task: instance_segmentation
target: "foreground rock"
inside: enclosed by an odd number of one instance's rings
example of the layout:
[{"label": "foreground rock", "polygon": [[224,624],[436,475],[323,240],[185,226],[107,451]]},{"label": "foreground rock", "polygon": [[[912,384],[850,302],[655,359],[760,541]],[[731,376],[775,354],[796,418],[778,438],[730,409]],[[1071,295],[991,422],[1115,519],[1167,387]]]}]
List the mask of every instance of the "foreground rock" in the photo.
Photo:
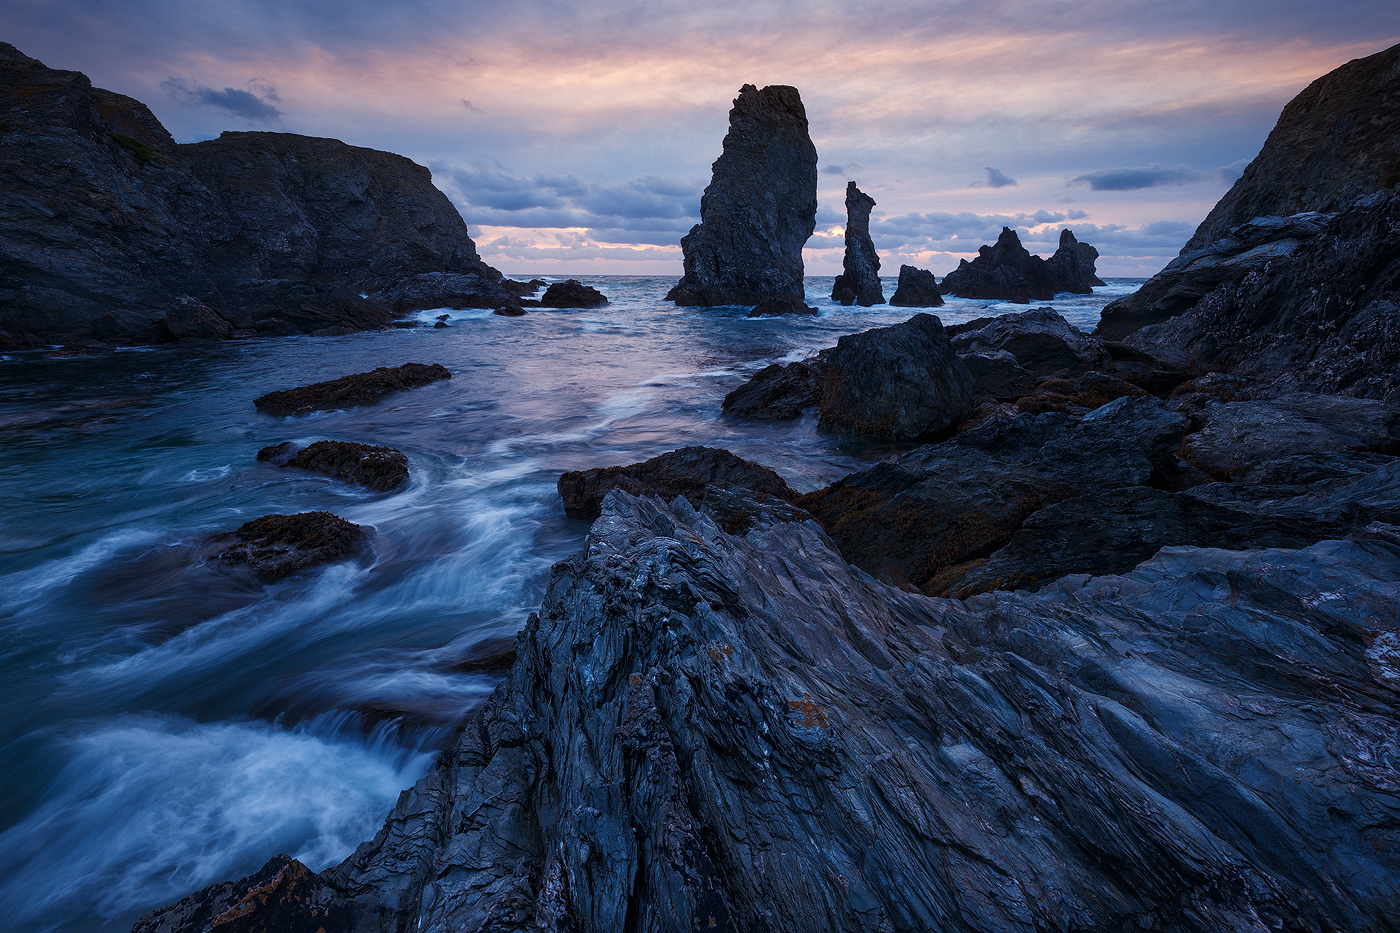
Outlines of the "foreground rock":
[{"label": "foreground rock", "polygon": [[[0,109],[6,114],[0,156],[0,197],[7,206],[0,220],[0,329],[50,342],[150,343],[175,338],[212,339],[381,328],[394,310],[438,307],[468,300],[493,308],[516,300],[498,286],[500,274],[481,262],[460,216],[424,168],[400,156],[347,145],[340,141],[277,133],[225,133],[215,140],[179,145],[141,102],[95,87],[79,72],[52,70],[7,44],[0,44]],[[446,275],[451,281],[422,280],[424,274]],[[190,315],[191,302],[208,310]]]},{"label": "foreground rock", "polygon": [[775,421],[790,420],[800,417],[804,411],[819,404],[823,387],[825,365],[818,357],[810,360],[788,364],[772,364],[759,371],[744,384],[727,394],[722,403],[724,413],[746,420]]},{"label": "foreground rock", "polygon": [[621,489],[638,496],[659,496],[668,501],[682,495],[698,507],[707,493],[705,488],[715,483],[738,487],[781,500],[792,500],[796,495],[779,475],[771,469],[741,458],[724,449],[693,446],[675,450],[636,464],[565,472],[559,478],[557,486],[566,513],[570,518],[593,519],[599,515],[603,498],[613,489]]},{"label": "foreground rock", "polygon": [[272,392],[253,400],[257,409],[271,415],[290,416],[318,410],[332,410],[376,403],[389,394],[430,384],[436,381],[452,378],[450,371],[440,364],[411,363],[393,367],[381,367],[366,373],[358,373],[306,386]]},{"label": "foreground rock", "polygon": [[582,284],[573,278],[561,283],[554,283],[549,285],[540,301],[542,307],[553,308],[581,308],[605,306],[609,303],[607,298],[598,290]]},{"label": "foreground rock", "polygon": [[944,304],[936,278],[931,272],[908,265],[901,265],[897,287],[895,292],[888,302],[892,305],[910,307],[938,307]]},{"label": "foreground rock", "polygon": [[[306,881],[304,917],[314,910],[326,933],[351,929],[322,911],[351,909],[360,929],[465,930],[973,930],[982,931],[1156,929],[1186,932],[1255,929],[1391,930],[1399,906],[1390,837],[1400,813],[1394,774],[1400,541],[1392,527],[1299,549],[1237,552],[1173,547],[1126,576],[1067,581],[1039,594],[997,593],[964,603],[900,593],[849,569],[814,523],[769,522],[732,536],[681,501],[670,507],[613,492],[582,554],[558,566],[540,612],[523,629],[511,674],[435,768],[402,797],[379,834],[340,865]],[[142,933],[201,933],[236,894],[243,924],[283,916],[289,900],[219,884],[142,920]]]},{"label": "foreground rock", "polygon": [[848,183],[845,200],[847,216],[842,274],[836,277],[831,297],[845,306],[856,304],[865,307],[885,303],[879,276],[880,262],[869,233],[869,216],[876,203],[873,198],[860,191],[853,181]]},{"label": "foreground rock", "polygon": [[735,100],[721,156],[714,162],[712,179],[701,200],[701,221],[682,240],[685,275],[665,298],[683,306],[752,305],[767,301],[804,306],[802,247],[815,229],[817,156],[809,134],[805,111],[797,88],[775,85],[761,89],[745,84]]},{"label": "foreground rock", "polygon": [[1049,262],[1029,253],[1011,228],[1004,227],[995,245],[980,247],[978,256],[973,261],[960,260],[958,268],[944,277],[940,287],[943,293],[969,298],[1027,303],[1033,300],[1049,300],[1061,292],[1090,294],[1094,285],[1104,285],[1095,272],[1096,251],[1091,245],[1078,243],[1069,229],[1062,230],[1059,247]]},{"label": "foreground rock", "polygon": [[346,441],[324,440],[315,442],[299,450],[290,442],[265,447],[258,452],[257,460],[275,462],[280,466],[291,467],[321,473],[357,484],[376,491],[391,491],[406,482],[409,474],[407,457],[400,451],[387,447]]},{"label": "foreground rock", "polygon": [[367,537],[362,527],[325,511],[313,511],[294,515],[270,514],[245,523],[230,534],[215,536],[210,543],[221,548],[215,559],[231,564],[248,566],[265,581],[275,581],[297,571],[348,557],[364,543]]}]

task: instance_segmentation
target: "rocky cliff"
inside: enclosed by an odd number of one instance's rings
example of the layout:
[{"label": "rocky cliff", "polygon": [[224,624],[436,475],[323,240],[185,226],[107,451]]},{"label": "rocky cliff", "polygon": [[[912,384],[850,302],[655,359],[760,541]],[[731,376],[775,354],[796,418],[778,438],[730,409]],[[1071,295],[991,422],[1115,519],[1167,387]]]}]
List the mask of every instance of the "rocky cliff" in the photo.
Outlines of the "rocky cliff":
[{"label": "rocky cliff", "polygon": [[[480,261],[461,218],[424,168],[400,156],[346,145],[336,140],[269,133],[225,133],[217,140],[178,146],[143,103],[94,87],[82,73],[51,69],[0,43],[0,328],[17,341],[28,335],[43,342],[88,336],[114,341],[145,342],[181,336],[170,315],[195,300],[225,324],[208,323],[197,336],[268,335],[383,326],[392,310],[436,306],[444,284],[475,296],[483,307],[515,303],[497,284],[501,275]],[[451,278],[409,300],[404,297],[422,275]]]},{"label": "rocky cliff", "polygon": [[666,297],[680,305],[707,306],[776,302],[804,308],[802,247],[815,229],[817,157],[798,89],[777,85],[760,88],[745,84],[734,102],[721,156],[714,162],[712,180],[701,198],[701,221],[682,240],[685,274]]},{"label": "rocky cliff", "polygon": [[858,189],[853,181],[848,183],[845,200],[847,215],[842,274],[836,277],[831,297],[844,305],[858,304],[864,308],[885,302],[879,276],[880,262],[869,232],[870,213],[876,204],[873,198]]}]

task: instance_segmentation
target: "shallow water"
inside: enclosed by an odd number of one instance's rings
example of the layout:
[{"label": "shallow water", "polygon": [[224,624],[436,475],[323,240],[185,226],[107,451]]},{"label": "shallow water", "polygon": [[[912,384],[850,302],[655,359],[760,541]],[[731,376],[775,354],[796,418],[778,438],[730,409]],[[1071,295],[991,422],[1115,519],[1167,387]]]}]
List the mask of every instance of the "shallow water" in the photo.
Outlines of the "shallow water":
[{"label": "shallow water", "polygon": [[[660,300],[673,277],[584,277],[611,298],[608,307],[505,318],[483,311],[450,311],[450,326],[322,338],[296,338],[122,352],[100,359],[0,359],[0,494],[8,505],[0,534],[0,913],[15,930],[125,930],[143,912],[214,881],[246,874],[282,851],[319,870],[337,862],[374,833],[399,792],[424,773],[460,718],[487,697],[497,678],[453,671],[478,645],[514,633],[542,597],[551,565],[578,549],[588,526],[564,517],[553,484],[563,470],[632,462],[687,444],[719,445],[778,470],[798,490],[815,489],[896,449],[842,442],[817,433],[812,417],[790,424],[748,425],[720,417],[722,396],[765,364],[804,358],[847,334],[908,319],[917,309],[843,308],[828,301],[831,277],[808,279],[816,317],[748,320],[743,309],[678,309]],[[358,559],[263,585],[201,560],[200,540],[262,514],[325,509],[373,529],[372,547]],[[251,400],[265,392],[412,360],[445,364],[455,378],[388,398],[376,406],[283,419],[256,413]],[[369,493],[311,473],[255,462],[263,445],[325,438],[387,444],[408,454],[412,479],[395,493]],[[1120,278],[1090,297],[1064,296],[1052,304],[1077,326],[1090,330],[1106,302],[1142,283]],[[948,324],[1026,307],[952,298],[936,313]]]}]

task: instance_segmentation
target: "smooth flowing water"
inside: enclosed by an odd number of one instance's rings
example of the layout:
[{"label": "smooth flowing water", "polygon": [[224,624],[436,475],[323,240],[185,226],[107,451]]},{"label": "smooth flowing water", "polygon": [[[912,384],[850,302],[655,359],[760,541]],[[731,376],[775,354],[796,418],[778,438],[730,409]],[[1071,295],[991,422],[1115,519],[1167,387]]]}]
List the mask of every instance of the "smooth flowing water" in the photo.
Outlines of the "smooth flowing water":
[{"label": "smooth flowing water", "polygon": [[[511,636],[541,599],[551,565],[579,548],[588,525],[565,518],[554,487],[561,471],[637,461],[689,443],[719,446],[774,468],[797,490],[812,490],[897,450],[842,442],[816,432],[814,420],[754,426],[721,417],[723,395],[767,363],[802,359],[849,333],[906,320],[915,309],[841,307],[828,301],[832,278],[810,277],[808,300],[819,316],[749,320],[744,309],[679,309],[661,300],[673,277],[588,277],[612,301],[606,308],[499,317],[487,311],[453,311],[449,327],[124,351],[102,358],[0,360],[0,726],[0,921],[7,930],[126,930],[139,914],[212,882],[245,874],[282,851],[319,870],[335,863],[375,832],[399,792],[423,774],[465,713],[485,699],[497,678],[455,670],[482,643]],[[200,541],[263,514],[324,509],[373,528],[372,546],[361,558],[263,585],[201,559]],[[409,361],[443,363],[455,377],[366,407],[286,419],[257,414],[251,401],[265,392]],[[412,479],[393,493],[370,493],[315,474],[254,461],[264,444],[326,438],[385,444],[408,454]],[[1118,279],[1087,297],[1063,296],[1053,303],[1073,324],[1090,330],[1105,302],[1136,289],[1142,280]],[[952,299],[936,313],[948,324],[1026,307]]]}]

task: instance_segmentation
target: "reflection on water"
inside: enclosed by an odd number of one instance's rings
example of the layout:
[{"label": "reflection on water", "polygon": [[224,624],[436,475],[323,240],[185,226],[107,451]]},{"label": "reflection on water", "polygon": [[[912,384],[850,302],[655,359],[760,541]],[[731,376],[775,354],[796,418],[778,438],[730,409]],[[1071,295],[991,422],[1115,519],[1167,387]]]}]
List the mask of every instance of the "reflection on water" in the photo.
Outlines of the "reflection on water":
[{"label": "reflection on water", "polygon": [[[842,308],[827,301],[831,278],[808,280],[816,317],[748,320],[743,309],[679,309],[660,301],[672,278],[592,277],[613,303],[601,309],[535,312],[514,320],[479,311],[450,311],[449,327],[122,352],[98,359],[0,361],[0,489],[10,507],[0,531],[0,913],[27,929],[125,930],[137,914],[212,881],[247,873],[281,850],[322,869],[372,834],[400,790],[420,776],[463,715],[485,699],[496,679],[457,664],[481,643],[510,637],[541,598],[551,564],[577,550],[587,525],[564,518],[553,486],[560,471],[640,460],[685,444],[718,445],[777,469],[798,490],[814,489],[891,451],[821,436],[812,420],[752,426],[720,417],[722,396],[765,364],[804,358],[849,333],[906,320],[915,309]],[[373,529],[372,549],[360,559],[267,585],[204,561],[202,539],[264,513],[326,509]],[[444,363],[455,377],[366,408],[281,419],[256,413],[251,400],[265,392],[412,360]],[[311,473],[255,462],[264,444],[325,438],[387,444],[408,454],[412,479],[393,494],[369,493]],[[1091,297],[1068,296],[1054,305],[1080,327],[1092,327],[1104,302],[1140,284],[1122,279]],[[948,324],[1025,307],[952,299],[936,313]]]}]

